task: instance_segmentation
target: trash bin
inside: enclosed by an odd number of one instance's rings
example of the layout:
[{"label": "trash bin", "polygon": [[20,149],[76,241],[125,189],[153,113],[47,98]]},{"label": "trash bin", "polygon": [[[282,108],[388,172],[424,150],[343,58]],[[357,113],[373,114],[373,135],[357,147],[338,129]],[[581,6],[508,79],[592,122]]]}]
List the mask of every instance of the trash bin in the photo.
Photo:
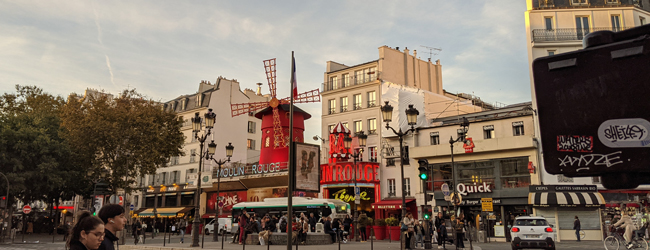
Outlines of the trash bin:
[{"label": "trash bin", "polygon": [[477,237],[478,242],[483,243],[487,243],[487,235],[486,231],[484,231],[480,230],[479,232],[478,230],[478,239]]}]

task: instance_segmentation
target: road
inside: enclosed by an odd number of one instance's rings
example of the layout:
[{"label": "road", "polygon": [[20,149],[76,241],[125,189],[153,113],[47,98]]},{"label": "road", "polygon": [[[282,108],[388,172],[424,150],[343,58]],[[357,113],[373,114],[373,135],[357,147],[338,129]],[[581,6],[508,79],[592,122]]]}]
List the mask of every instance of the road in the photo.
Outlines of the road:
[{"label": "road", "polygon": [[[52,244],[52,236],[45,234],[37,235],[26,235],[24,244],[18,243],[22,237],[17,237],[14,244],[0,244],[0,250],[52,250],[65,249],[65,244],[62,236],[57,236]],[[340,250],[395,250],[401,248],[397,242],[380,241],[373,242],[372,247],[370,241],[364,243],[356,242],[352,242],[340,245]],[[580,242],[570,241],[557,242],[557,250],[584,249],[604,249],[603,245],[601,241],[584,241]],[[174,235],[165,245],[169,250],[174,249],[201,249],[189,247],[191,240],[190,235],[185,235],[185,243],[181,244],[179,236]],[[510,249],[510,244],[503,242],[491,243],[474,243],[475,249],[488,250],[501,250]],[[138,244],[138,246],[159,247],[163,247],[163,234],[153,240],[149,234],[145,244]],[[339,249],[339,243],[330,245],[298,246],[299,250]],[[212,236],[205,236],[204,249],[221,249],[221,242],[212,242]],[[228,241],[224,245],[224,249],[231,250],[238,250],[243,249],[243,245],[233,244]],[[245,249],[252,250],[265,250],[268,246],[261,246],[257,245],[253,246],[248,245]],[[272,245],[268,249],[275,250],[283,250],[287,247],[283,245]],[[127,246],[132,246],[134,242],[131,236],[127,241]],[[456,248],[452,245],[445,248],[451,250]],[[469,249],[469,243],[465,242],[467,249]],[[437,249],[437,245],[434,245],[432,249]],[[127,247],[119,247],[122,249],[127,249]]]}]

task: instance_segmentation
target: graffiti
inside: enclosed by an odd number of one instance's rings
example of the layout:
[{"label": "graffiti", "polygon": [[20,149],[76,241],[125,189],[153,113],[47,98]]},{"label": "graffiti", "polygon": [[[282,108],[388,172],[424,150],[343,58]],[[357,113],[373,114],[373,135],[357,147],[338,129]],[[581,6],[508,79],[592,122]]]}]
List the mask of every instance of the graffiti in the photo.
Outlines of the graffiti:
[{"label": "graffiti", "polygon": [[578,156],[570,156],[568,155],[563,158],[558,158],[561,167],[582,167],[575,170],[577,171],[589,169],[589,166],[602,166],[611,167],[615,165],[623,163],[623,162],[620,158],[621,150],[616,152],[604,155],[602,154],[590,154]]},{"label": "graffiti", "polygon": [[593,152],[593,136],[575,136],[557,135],[557,150],[565,152]]},{"label": "graffiti", "polygon": [[634,140],[638,140],[642,138],[647,133],[645,129],[640,126],[636,125],[612,125],[605,129],[604,130],[604,136],[608,139],[613,142],[621,141]]}]

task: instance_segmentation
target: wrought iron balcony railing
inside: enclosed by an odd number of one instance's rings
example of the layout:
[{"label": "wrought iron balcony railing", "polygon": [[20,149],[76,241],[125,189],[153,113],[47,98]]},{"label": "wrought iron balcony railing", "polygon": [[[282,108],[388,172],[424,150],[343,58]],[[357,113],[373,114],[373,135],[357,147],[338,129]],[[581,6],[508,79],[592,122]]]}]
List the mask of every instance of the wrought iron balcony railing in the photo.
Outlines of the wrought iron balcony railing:
[{"label": "wrought iron balcony railing", "polygon": [[539,42],[562,41],[580,41],[588,34],[595,31],[600,31],[607,30],[616,32],[624,30],[629,29],[628,27],[604,27],[599,28],[579,29],[572,28],[552,29],[534,29],[532,32],[532,42]]},{"label": "wrought iron balcony railing", "polygon": [[323,92],[328,91],[344,88],[365,83],[370,82],[377,80],[377,74],[373,72],[374,73],[366,75],[362,78],[358,78],[355,76],[350,76],[349,80],[348,82],[335,80],[333,81],[331,80],[323,84]]}]

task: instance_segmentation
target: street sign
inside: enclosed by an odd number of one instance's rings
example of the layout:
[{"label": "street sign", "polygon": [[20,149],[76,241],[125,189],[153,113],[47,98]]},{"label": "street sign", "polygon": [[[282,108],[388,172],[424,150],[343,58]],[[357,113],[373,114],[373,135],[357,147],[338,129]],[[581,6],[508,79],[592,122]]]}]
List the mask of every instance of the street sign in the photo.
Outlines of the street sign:
[{"label": "street sign", "polygon": [[451,201],[451,196],[449,195],[445,195],[444,198],[445,201]]},{"label": "street sign", "polygon": [[482,210],[484,212],[493,212],[493,199],[491,198],[481,198]]},{"label": "street sign", "polygon": [[219,202],[218,205],[219,207],[223,207],[224,203],[223,202]]},{"label": "street sign", "polygon": [[134,204],[131,204],[129,207],[129,208],[132,212],[135,208]]},{"label": "street sign", "polygon": [[115,195],[110,196],[110,200],[109,198],[111,204],[116,204],[118,203],[120,199],[119,196]]},{"label": "street sign", "polygon": [[22,210],[24,214],[27,214],[31,213],[32,209],[31,206],[27,205],[25,205]]},{"label": "street sign", "polygon": [[355,204],[359,205],[361,202],[360,195],[356,194],[358,195],[355,195]]},{"label": "street sign", "polygon": [[355,195],[358,196],[360,195],[360,187],[355,187]]},{"label": "street sign", "polygon": [[446,196],[449,196],[450,194],[449,185],[447,183],[443,183],[441,186],[442,193]]}]

